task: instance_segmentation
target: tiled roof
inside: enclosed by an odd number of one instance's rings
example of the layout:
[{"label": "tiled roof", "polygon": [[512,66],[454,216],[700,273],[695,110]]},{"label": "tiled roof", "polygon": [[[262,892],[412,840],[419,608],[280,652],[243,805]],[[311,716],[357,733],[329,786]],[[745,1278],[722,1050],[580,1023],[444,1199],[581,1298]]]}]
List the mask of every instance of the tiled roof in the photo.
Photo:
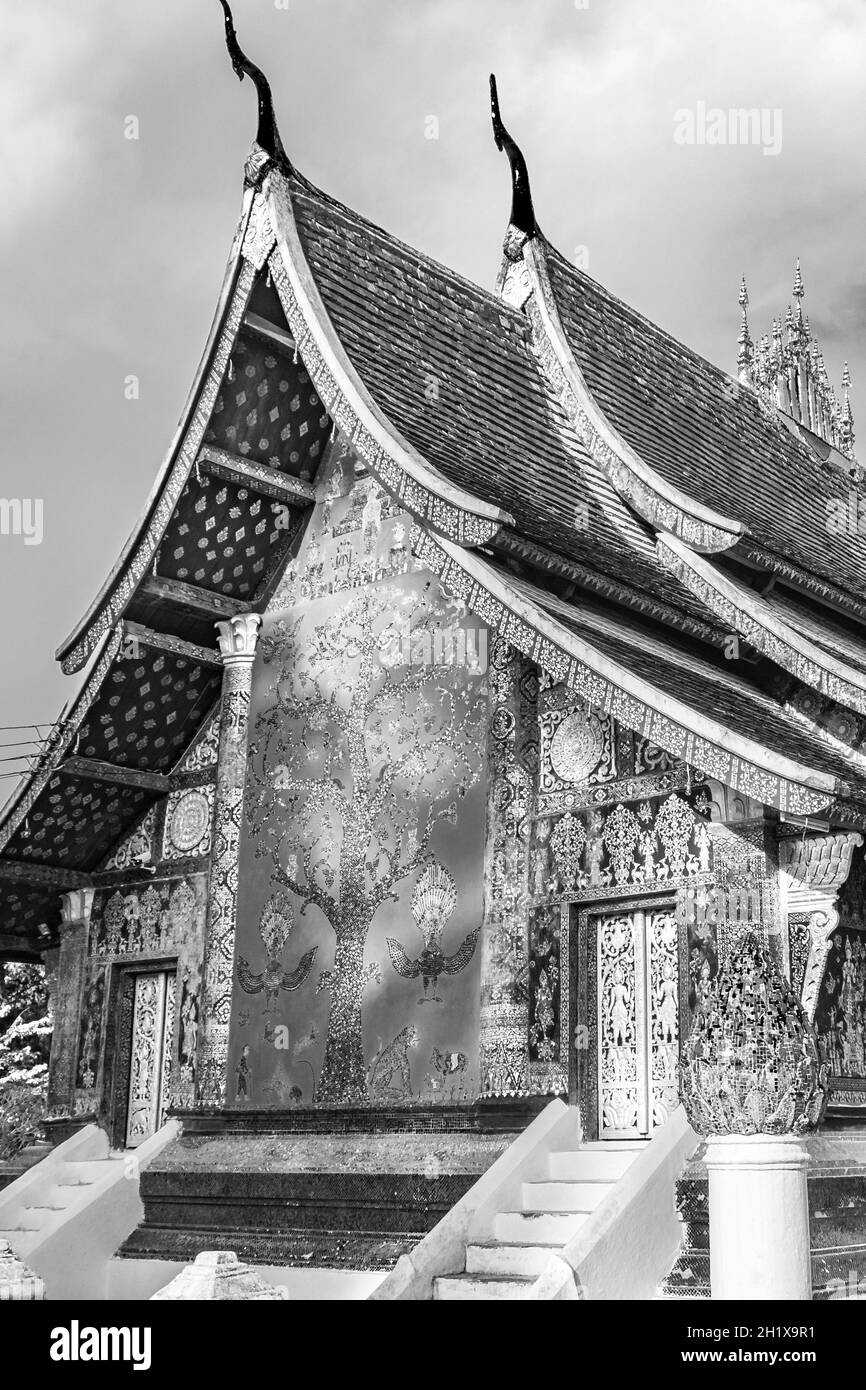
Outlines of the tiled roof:
[{"label": "tiled roof", "polygon": [[507,575],[508,585],[564,624],[585,641],[660,690],[699,712],[710,712],[712,717],[741,735],[786,758],[838,778],[860,796],[866,796],[866,770],[859,770],[841,747],[833,744],[737,673],[706,660],[675,633],[665,633],[663,638],[636,614],[612,611],[582,594],[579,605],[565,602],[551,593]]},{"label": "tiled roof", "polygon": [[591,392],[609,420],[652,469],[695,500],[745,523],[756,542],[807,570],[861,594],[866,594],[866,551],[859,536],[831,533],[826,526],[825,502],[831,498],[847,504],[852,482],[842,472],[810,451],[756,395],[615,297],[547,246],[548,274],[564,329]]},{"label": "tiled roof", "polygon": [[521,535],[605,574],[623,578],[683,610],[714,624],[707,610],[658,565],[649,528],[628,509],[583,447],[540,372],[527,341],[527,326],[523,314],[324,196],[295,187],[293,201],[301,241],[321,295],[342,344],[368,389],[394,426],[444,477],[510,512]]}]

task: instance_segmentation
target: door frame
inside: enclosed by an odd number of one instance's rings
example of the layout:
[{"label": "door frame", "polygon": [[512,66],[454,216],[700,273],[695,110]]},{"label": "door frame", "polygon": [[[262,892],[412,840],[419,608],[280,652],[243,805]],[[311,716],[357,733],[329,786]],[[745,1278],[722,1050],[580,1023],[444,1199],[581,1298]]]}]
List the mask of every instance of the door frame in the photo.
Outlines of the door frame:
[{"label": "door frame", "polygon": [[[136,976],[163,972],[175,977],[175,999],[180,986],[178,956],[124,961],[112,965],[109,989],[109,1008],[106,1045],[106,1060],[110,1059],[110,1071],[105,1087],[107,1127],[111,1148],[125,1151],[131,1069]],[[177,1009],[170,1042],[172,1075],[177,1075]]]},{"label": "door frame", "polygon": [[690,1025],[688,997],[688,931],[677,910],[678,893],[660,885],[658,890],[631,897],[599,896],[593,899],[569,899],[562,902],[561,945],[563,949],[560,1036],[568,1050],[568,1101],[579,1108],[583,1138],[594,1142],[601,1137],[598,1103],[598,1019],[597,934],[599,918],[639,911],[646,913],[660,911],[673,912],[677,922],[678,991],[680,1040],[687,1036]]}]

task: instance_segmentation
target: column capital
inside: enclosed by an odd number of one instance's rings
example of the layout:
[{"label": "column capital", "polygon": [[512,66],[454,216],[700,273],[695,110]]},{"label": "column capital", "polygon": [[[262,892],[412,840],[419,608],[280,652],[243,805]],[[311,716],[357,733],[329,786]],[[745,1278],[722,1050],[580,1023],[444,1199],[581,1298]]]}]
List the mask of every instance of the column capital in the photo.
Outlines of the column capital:
[{"label": "column capital", "polygon": [[61,934],[65,928],[79,924],[89,922],[94,896],[94,888],[72,889],[61,895]]},{"label": "column capital", "polygon": [[253,664],[259,635],[263,620],[260,614],[247,612],[238,614],[225,621],[220,621],[215,624],[217,628],[221,659],[225,667],[241,664]]}]

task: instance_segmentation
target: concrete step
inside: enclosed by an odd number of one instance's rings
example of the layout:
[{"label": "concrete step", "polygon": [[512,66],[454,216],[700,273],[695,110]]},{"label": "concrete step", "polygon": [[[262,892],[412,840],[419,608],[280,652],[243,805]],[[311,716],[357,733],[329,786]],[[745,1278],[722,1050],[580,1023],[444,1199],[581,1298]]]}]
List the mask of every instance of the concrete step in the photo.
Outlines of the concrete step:
[{"label": "concrete step", "polygon": [[465,1274],[456,1276],[438,1277],[434,1280],[433,1300],[448,1301],[493,1300],[509,1300],[523,1297],[532,1285],[532,1279],[492,1277]]},{"label": "concrete step", "polygon": [[583,1148],[574,1151],[551,1153],[549,1159],[549,1176],[554,1181],[592,1181],[596,1180],[615,1181],[623,1175],[639,1155],[633,1148],[610,1151]]},{"label": "concrete step", "polygon": [[496,1241],[526,1245],[543,1245],[562,1246],[573,1237],[588,1218],[588,1213],[573,1212],[550,1212],[513,1211],[499,1213],[494,1217],[493,1234]]},{"label": "concrete step", "polygon": [[523,1245],[512,1243],[498,1242],[471,1244],[466,1247],[466,1273],[473,1274],[526,1278],[536,1278],[545,1268],[550,1258],[560,1247],[549,1245]]},{"label": "concrete step", "polygon": [[530,1212],[592,1212],[609,1192],[614,1184],[609,1181],[591,1180],[587,1181],[546,1181],[526,1182],[522,1184],[522,1202],[524,1210]]}]

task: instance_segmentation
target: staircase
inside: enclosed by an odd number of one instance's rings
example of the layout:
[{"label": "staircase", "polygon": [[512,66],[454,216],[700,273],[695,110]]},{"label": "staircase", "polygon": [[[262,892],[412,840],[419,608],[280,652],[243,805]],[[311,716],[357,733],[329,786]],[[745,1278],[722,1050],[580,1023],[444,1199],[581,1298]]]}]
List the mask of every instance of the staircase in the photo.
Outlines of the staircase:
[{"label": "staircase", "polygon": [[0,1193],[0,1240],[7,1240],[15,1254],[44,1279],[48,1298],[103,1299],[108,1260],[140,1218],[139,1172],[178,1133],[177,1121],[170,1121],[135,1152],[112,1153],[105,1133],[92,1124],[77,1132]]},{"label": "staircase", "polygon": [[107,1153],[99,1157],[66,1160],[54,1177],[34,1188],[33,1192],[24,1196],[6,1211],[6,1203],[0,1210],[0,1238],[8,1240],[18,1257],[24,1260],[61,1226],[91,1204],[101,1191],[113,1185],[118,1176],[122,1176],[126,1160],[124,1155]]},{"label": "staircase", "polygon": [[552,1256],[574,1236],[647,1145],[645,1141],[587,1143],[574,1150],[549,1153],[547,1179],[522,1182],[520,1209],[498,1212],[493,1219],[491,1240],[467,1244],[464,1272],[435,1278],[433,1285],[434,1300],[517,1299],[525,1296]]}]

